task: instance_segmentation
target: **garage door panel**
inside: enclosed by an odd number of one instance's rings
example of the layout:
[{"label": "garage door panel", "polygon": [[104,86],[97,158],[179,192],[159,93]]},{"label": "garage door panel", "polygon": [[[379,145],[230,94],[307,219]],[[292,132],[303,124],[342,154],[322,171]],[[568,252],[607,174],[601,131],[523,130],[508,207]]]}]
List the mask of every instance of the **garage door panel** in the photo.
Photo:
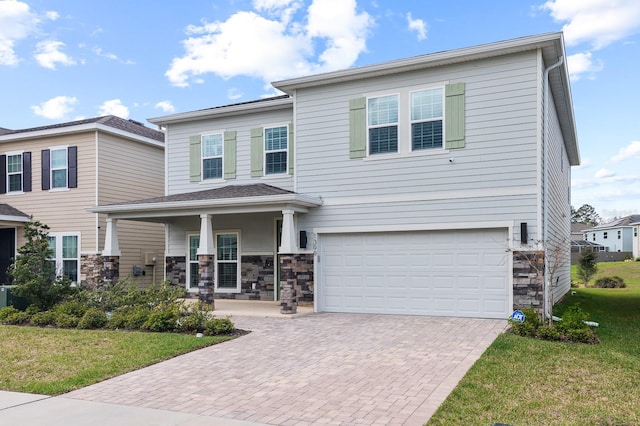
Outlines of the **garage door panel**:
[{"label": "garage door panel", "polygon": [[508,231],[504,230],[467,230],[321,235],[318,243],[320,256],[319,269],[318,308],[323,311],[388,313],[399,313],[425,315],[441,315],[504,318],[508,315],[509,295],[508,254],[505,250]]}]

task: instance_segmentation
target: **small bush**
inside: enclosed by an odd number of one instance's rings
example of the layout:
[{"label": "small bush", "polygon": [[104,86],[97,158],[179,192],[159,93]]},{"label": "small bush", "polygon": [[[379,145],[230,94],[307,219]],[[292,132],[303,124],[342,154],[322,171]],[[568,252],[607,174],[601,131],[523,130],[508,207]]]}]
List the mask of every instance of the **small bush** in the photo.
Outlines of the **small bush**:
[{"label": "small bush", "polygon": [[89,308],[85,313],[78,323],[77,328],[84,329],[98,329],[102,328],[106,325],[108,320],[105,312],[99,309],[95,308]]},{"label": "small bush", "polygon": [[150,316],[151,310],[145,306],[128,306],[117,309],[112,315],[107,326],[113,329],[122,329],[137,330],[141,329]]},{"label": "small bush", "polygon": [[153,310],[141,328],[145,330],[157,332],[167,332],[174,331],[176,327],[179,314],[179,307],[176,305],[170,305],[166,306],[160,306]]},{"label": "small bush", "polygon": [[584,343],[598,343],[599,341],[593,330],[588,327],[587,328],[575,329],[568,329],[565,333],[566,336],[570,341]]},{"label": "small bush", "polygon": [[589,315],[580,308],[578,304],[569,306],[563,313],[562,316],[562,320],[555,323],[558,328],[563,332],[567,332],[568,330],[589,329],[589,328],[584,322],[589,320]]},{"label": "small bush", "polygon": [[561,339],[561,334],[559,330],[555,327],[547,325],[539,327],[536,334],[539,338],[543,340],[547,340],[556,341]]},{"label": "small bush", "polygon": [[180,314],[177,322],[177,326],[176,330],[185,333],[193,333],[204,332],[206,321],[212,317],[212,313],[210,307],[200,302],[199,304],[190,306],[182,305],[180,310]]},{"label": "small bush", "polygon": [[18,311],[9,314],[2,320],[2,324],[11,325],[16,325],[25,324],[29,322],[30,316],[27,312],[16,310]]},{"label": "small bush", "polygon": [[626,288],[626,284],[622,278],[618,276],[613,276],[611,277],[603,277],[596,280],[594,286],[597,288]]},{"label": "small bush", "polygon": [[537,330],[541,324],[541,320],[539,314],[531,307],[521,309],[525,316],[525,321],[521,323],[510,319],[508,319],[514,333],[521,336],[535,336]]},{"label": "small bush", "polygon": [[206,321],[205,324],[204,334],[209,336],[233,333],[235,330],[235,326],[228,316],[227,318],[213,318]]},{"label": "small bush", "polygon": [[9,316],[18,312],[20,312],[19,310],[12,306],[7,306],[0,309],[0,322],[2,322]]},{"label": "small bush", "polygon": [[32,315],[31,320],[31,324],[35,326],[41,327],[45,327],[50,325],[54,325],[56,317],[55,313],[51,311],[40,311],[42,312],[37,312]]},{"label": "small bush", "polygon": [[79,318],[82,318],[88,309],[87,305],[77,300],[70,300],[65,302],[60,303],[54,306],[53,310],[56,314],[61,313]]},{"label": "small bush", "polygon": [[76,328],[79,322],[79,318],[75,316],[62,312],[55,312],[55,326],[62,328]]}]

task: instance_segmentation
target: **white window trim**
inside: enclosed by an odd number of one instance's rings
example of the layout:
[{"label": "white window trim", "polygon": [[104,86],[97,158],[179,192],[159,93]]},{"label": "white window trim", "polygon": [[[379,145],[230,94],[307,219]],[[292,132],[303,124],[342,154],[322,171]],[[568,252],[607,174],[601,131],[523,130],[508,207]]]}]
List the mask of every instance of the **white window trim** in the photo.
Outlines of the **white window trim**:
[{"label": "white window trim", "polygon": [[[241,293],[241,257],[242,253],[241,248],[241,231],[238,229],[233,229],[231,230],[219,230],[214,233],[214,244],[216,248],[214,274],[214,292],[223,293]],[[237,279],[236,288],[220,288],[218,280],[218,263],[231,263],[227,261],[223,262],[219,261],[217,253],[218,248],[217,237],[221,234],[236,234],[237,238],[237,257],[236,261],[237,265]]]},{"label": "white window trim", "polygon": [[[445,96],[446,86],[450,81],[441,81],[420,85],[405,87],[388,91],[374,92],[364,94],[365,99],[366,131],[366,155],[364,160],[372,160],[396,158],[410,156],[417,156],[446,154],[450,152],[446,147],[446,135],[445,131],[446,127],[446,94]],[[411,93],[435,88],[442,88],[443,92],[442,98],[443,106],[443,139],[442,148],[438,148],[419,150],[412,150],[411,132]],[[368,110],[369,99],[391,95],[398,95],[398,151],[394,153],[374,154],[370,154],[369,127],[369,108]]]},{"label": "white window trim", "polygon": [[[204,182],[208,183],[215,182],[224,182],[224,154],[225,156],[224,147],[224,130],[220,130],[201,135],[201,148],[200,152],[201,172],[201,183]],[[222,154],[219,156],[212,156],[204,157],[204,138],[207,136],[214,136],[218,134],[221,138],[221,142]],[[213,159],[215,158],[221,158],[222,167],[221,174],[221,178],[214,178],[204,179],[204,159]]]},{"label": "white window trim", "polygon": [[[289,136],[289,131],[290,121],[285,123],[279,123],[264,125],[263,128],[263,178],[276,178],[287,177],[289,176],[290,154],[290,150],[291,142]],[[283,126],[286,130],[287,144],[286,150],[278,149],[280,150],[275,150],[267,151],[266,147],[267,139],[266,134],[268,129],[278,128]],[[269,153],[282,152],[286,152],[287,158],[287,162],[285,172],[279,173],[275,173],[267,174],[267,154]]]},{"label": "white window trim", "polygon": [[[56,255],[55,259],[56,267],[56,275],[61,276],[63,269],[65,259],[62,256],[62,245],[63,237],[68,236],[76,236],[78,245],[77,250],[77,268],[76,275],[80,281],[80,272],[81,268],[80,264],[81,252],[81,232],[49,232],[48,236],[56,238]],[[77,284],[77,281],[72,283]]]},{"label": "white window trim", "polygon": [[[198,287],[191,287],[191,264],[192,262],[190,258],[190,240],[192,236],[200,237],[199,231],[193,231],[191,232],[187,232],[186,237],[186,277],[185,282],[186,290],[191,293],[198,292]],[[196,255],[196,262],[197,260],[197,253]]]},{"label": "white window trim", "polygon": [[[6,156],[5,161],[6,161],[5,165],[6,173],[6,186],[5,190],[7,195],[16,195],[24,193],[24,151],[15,151],[11,152],[8,152],[4,154]],[[20,171],[21,179],[21,191],[10,191],[10,185],[9,178],[10,174],[9,169],[9,156],[20,155],[21,159],[21,173]],[[13,175],[18,173],[10,173]]]},{"label": "white window trim", "polygon": [[[70,190],[69,185],[69,156],[68,151],[69,145],[62,146],[49,147],[49,179],[50,185],[49,192],[66,191]],[[66,168],[65,166],[66,174],[66,179],[65,186],[63,187],[54,188],[53,172],[54,170],[52,166],[52,151],[64,149],[66,154]],[[55,170],[61,170],[60,168]]]},{"label": "white window trim", "polygon": [[[445,92],[445,84],[427,87],[422,87],[418,89],[409,91],[408,97],[407,102],[408,100],[408,138],[409,142],[408,144],[410,153],[416,153],[433,152],[442,153],[443,150],[446,150],[445,145],[446,138],[445,131],[445,103],[446,99]],[[441,98],[442,112],[441,118],[437,118],[422,120],[411,120],[411,96],[413,93],[440,88],[442,92]],[[442,146],[438,148],[419,149],[415,150],[413,149],[411,127],[413,123],[418,123],[436,121],[440,120],[442,121]]]}]

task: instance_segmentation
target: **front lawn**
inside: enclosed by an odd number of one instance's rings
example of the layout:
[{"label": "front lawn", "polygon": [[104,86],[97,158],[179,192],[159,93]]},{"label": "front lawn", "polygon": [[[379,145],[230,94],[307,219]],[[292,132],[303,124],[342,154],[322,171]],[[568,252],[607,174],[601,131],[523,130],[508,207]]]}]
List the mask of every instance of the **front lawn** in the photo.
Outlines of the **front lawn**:
[{"label": "front lawn", "polygon": [[576,344],[542,341],[505,334],[499,336],[467,374],[430,420],[427,425],[490,425],[494,423],[505,423],[513,425],[640,425],[640,262],[598,263],[600,271],[596,277],[618,275],[624,278],[629,287],[622,289],[579,288],[553,311],[561,317],[563,308],[576,303],[601,325],[596,329],[601,342],[597,345]]},{"label": "front lawn", "polygon": [[167,333],[155,333],[91,330],[76,330],[0,325],[0,390],[56,395],[60,394],[165,360],[190,351],[230,339],[230,336],[207,336],[198,338],[192,335]]}]

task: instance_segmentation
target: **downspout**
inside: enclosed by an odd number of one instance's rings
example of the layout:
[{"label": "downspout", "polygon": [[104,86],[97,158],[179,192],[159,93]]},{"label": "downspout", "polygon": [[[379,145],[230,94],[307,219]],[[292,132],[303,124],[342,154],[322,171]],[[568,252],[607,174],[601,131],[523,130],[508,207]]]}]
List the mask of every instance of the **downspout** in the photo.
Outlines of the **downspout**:
[{"label": "downspout", "polygon": [[544,178],[544,192],[543,231],[543,236],[542,241],[545,254],[544,271],[545,275],[544,279],[545,283],[544,288],[544,307],[545,318],[551,318],[549,302],[549,293],[551,284],[549,280],[549,266],[546,258],[548,238],[548,212],[549,208],[548,197],[548,189],[549,185],[548,178],[549,156],[547,142],[548,118],[547,120],[548,110],[549,84],[549,72],[562,65],[564,61],[564,56],[560,56],[559,61],[545,69],[543,75],[544,86],[543,101],[543,117],[542,146],[544,150],[544,166],[543,170]]}]

